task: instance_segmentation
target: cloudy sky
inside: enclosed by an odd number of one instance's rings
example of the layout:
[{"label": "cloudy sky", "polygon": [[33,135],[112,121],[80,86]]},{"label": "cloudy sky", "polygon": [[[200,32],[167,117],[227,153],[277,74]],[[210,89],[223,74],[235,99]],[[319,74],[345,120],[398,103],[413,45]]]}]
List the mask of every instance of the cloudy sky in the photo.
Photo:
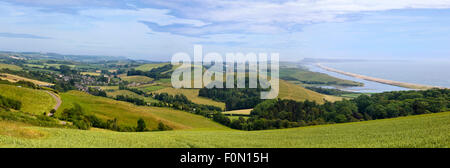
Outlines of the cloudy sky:
[{"label": "cloudy sky", "polygon": [[0,0],[0,51],[21,51],[54,52],[66,54],[78,54],[124,56],[137,59],[158,60],[169,60],[175,52],[192,52],[194,44],[202,44],[205,52],[279,52],[281,60],[294,61],[307,57],[337,58],[394,59],[419,58],[448,59],[450,56],[450,0],[270,0],[194,0],[190,1],[180,0],[38,0]]}]

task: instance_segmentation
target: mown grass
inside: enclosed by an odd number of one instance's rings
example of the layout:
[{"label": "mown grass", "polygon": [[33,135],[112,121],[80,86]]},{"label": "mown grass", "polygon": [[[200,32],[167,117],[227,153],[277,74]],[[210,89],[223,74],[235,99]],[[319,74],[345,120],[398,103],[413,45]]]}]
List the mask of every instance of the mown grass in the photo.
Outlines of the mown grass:
[{"label": "mown grass", "polygon": [[297,148],[301,147],[330,148],[340,147],[345,148],[392,148],[396,147],[403,148],[422,148],[426,147],[437,148],[446,148],[450,147],[450,112],[439,113],[380,120],[351,123],[315,126],[278,130],[254,131],[250,132],[230,130],[208,130],[186,131],[172,131],[137,133],[123,133],[108,131],[86,131],[70,129],[46,128],[32,127],[31,129],[50,134],[43,138],[28,139],[15,137],[4,135],[0,135],[0,144],[4,147],[120,147],[148,147],[163,148],[167,147],[184,148],[211,148],[209,147],[240,148],[246,147],[253,148]]},{"label": "mown grass", "polygon": [[0,69],[8,69],[17,71],[22,70],[22,68],[16,65],[6,64],[1,64],[0,62]]},{"label": "mown grass", "polygon": [[223,114],[227,114],[236,115],[234,114],[241,115],[250,115],[250,114],[253,109],[244,109],[242,110],[236,110],[223,112]]},{"label": "mown grass", "polygon": [[117,118],[119,125],[135,127],[138,119],[142,118],[146,121],[148,129],[156,129],[160,121],[176,130],[179,129],[206,128],[215,128],[220,129],[225,127],[208,119],[201,116],[182,111],[175,110],[168,108],[137,106],[130,103],[115,100],[108,98],[94,96],[78,91],[71,91],[66,93],[62,93],[61,96],[63,103],[55,115],[59,116],[64,109],[72,107],[74,103],[78,103],[84,110],[88,114],[93,114],[104,120]]},{"label": "mown grass", "polygon": [[42,115],[44,112],[49,113],[51,109],[53,109],[56,104],[56,102],[49,94],[42,90],[38,90],[27,88],[19,87],[11,85],[0,84],[0,95],[13,99],[18,100],[22,102],[22,106],[21,111],[32,114],[38,115]]}]

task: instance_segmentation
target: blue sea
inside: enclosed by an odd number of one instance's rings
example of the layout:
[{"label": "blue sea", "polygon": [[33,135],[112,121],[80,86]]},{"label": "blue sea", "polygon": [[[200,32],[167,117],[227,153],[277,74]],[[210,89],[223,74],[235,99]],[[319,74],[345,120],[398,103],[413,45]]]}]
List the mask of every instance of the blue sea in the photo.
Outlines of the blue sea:
[{"label": "blue sea", "polygon": [[[402,82],[445,87],[450,88],[450,60],[432,61],[362,61],[348,62],[326,63],[321,63],[322,65],[339,70],[358,74],[368,76],[385,79]],[[364,83],[366,85],[362,87],[351,87],[341,88],[339,89],[360,92],[371,92],[375,93],[379,92],[390,91],[408,90],[410,89],[388,85],[347,76],[340,74],[324,70],[312,64],[306,66],[312,71],[319,72],[343,79],[346,79]]]}]

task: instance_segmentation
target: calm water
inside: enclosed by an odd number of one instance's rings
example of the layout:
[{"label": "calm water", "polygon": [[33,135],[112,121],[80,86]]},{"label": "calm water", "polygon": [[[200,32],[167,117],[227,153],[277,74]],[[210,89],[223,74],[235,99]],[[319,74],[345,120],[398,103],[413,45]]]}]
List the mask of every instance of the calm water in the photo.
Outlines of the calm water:
[{"label": "calm water", "polygon": [[[321,64],[335,69],[373,77],[403,82],[420,84],[446,87],[450,88],[450,61],[391,61],[393,62],[384,61],[382,62],[351,62],[329,63],[323,63]],[[308,65],[308,68],[312,71],[321,72],[340,78],[361,82],[366,85],[363,87],[353,87],[345,88],[345,90],[349,90],[361,92],[379,92],[388,91],[407,90],[407,89],[399,87],[363,80],[356,78],[350,77],[336,73],[326,71],[313,65]]]}]

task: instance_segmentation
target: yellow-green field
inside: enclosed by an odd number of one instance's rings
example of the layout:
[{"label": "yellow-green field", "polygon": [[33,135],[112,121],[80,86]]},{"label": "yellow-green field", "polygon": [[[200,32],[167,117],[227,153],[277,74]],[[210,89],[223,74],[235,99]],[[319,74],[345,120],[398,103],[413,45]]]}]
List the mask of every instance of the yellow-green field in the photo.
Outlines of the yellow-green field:
[{"label": "yellow-green field", "polygon": [[130,103],[120,101],[116,101],[109,98],[106,98],[89,95],[89,94],[77,91],[68,91],[70,92],[60,94],[63,102],[61,106],[55,115],[57,116],[61,114],[64,109],[72,107],[74,103],[80,104],[87,114],[93,114],[104,120],[118,118],[118,124],[126,126],[135,127],[138,119],[142,118],[146,121],[148,129],[156,129],[158,124],[160,121],[169,126],[175,129],[209,128],[223,129],[225,127],[201,116],[181,111],[165,108],[153,107],[137,106]]},{"label": "yellow-green field", "polygon": [[253,109],[245,109],[241,110],[236,110],[223,112],[223,114],[236,115],[234,114],[241,115],[250,115],[250,114]]},{"label": "yellow-green field", "polygon": [[0,69],[8,69],[17,71],[22,70],[22,68],[18,66],[9,64],[0,64]]},{"label": "yellow-green field", "polygon": [[151,78],[146,76],[125,76],[120,78],[122,79],[122,80],[130,82],[150,82],[154,80],[154,79]]},{"label": "yellow-green field", "polygon": [[[444,113],[430,114],[389,119],[362,122],[315,126],[277,130],[255,131],[250,132],[230,130],[216,130],[212,129],[206,130],[149,132],[143,133],[124,133],[100,130],[98,129],[87,131],[71,129],[51,128],[30,127],[18,125],[14,123],[0,122],[0,125],[5,128],[12,128],[19,127],[24,135],[10,135],[0,131],[0,147],[99,147],[150,147],[163,148],[167,147],[184,148],[202,148],[217,147],[240,148],[246,147],[255,148],[276,148],[280,147],[289,148],[308,147],[327,148],[341,147],[346,148],[355,148],[374,147],[378,148],[393,147],[407,148],[441,147],[446,148],[450,147],[450,112]],[[36,134],[40,136],[32,136]]]},{"label": "yellow-green field", "polygon": [[146,102],[149,103],[158,102],[158,101],[150,97],[147,97],[140,95],[137,94],[128,90],[114,90],[116,91],[107,92],[107,96],[113,98],[114,98],[119,95],[127,96],[129,97],[142,99]]},{"label": "yellow-green field", "polygon": [[47,83],[49,82],[44,82],[40,81],[27,78],[26,78],[19,76],[5,73],[1,73],[0,75],[0,79],[5,80],[7,80],[11,82],[26,81],[31,82],[37,85],[51,86],[55,84]]},{"label": "yellow-green field", "polygon": [[335,101],[342,100],[342,98],[334,96],[326,95],[315,92],[304,88],[298,85],[282,80],[280,80],[280,87],[279,85],[280,90],[279,95],[278,97],[282,99],[289,99],[299,101],[304,101],[306,100],[315,101],[319,103],[324,103],[324,99],[328,101],[334,102]]},{"label": "yellow-green field", "polygon": [[154,93],[167,93],[171,95],[182,94],[186,96],[189,100],[197,104],[213,105],[214,106],[219,107],[223,109],[225,108],[225,103],[222,102],[218,102],[207,98],[199,97],[199,89],[176,89],[171,87],[167,87],[167,88],[156,90],[158,91],[154,91]]},{"label": "yellow-green field", "polygon": [[52,108],[56,105],[56,101],[47,93],[45,91],[32,89],[28,88],[21,88],[16,86],[0,84],[0,95],[17,100],[21,101],[22,102],[22,106],[21,111],[37,115],[41,115],[45,112],[49,113]]},{"label": "yellow-green field", "polygon": [[134,69],[138,70],[145,71],[150,71],[151,69],[163,66],[168,64],[170,63],[157,63],[155,64],[146,64],[139,66]]},{"label": "yellow-green field", "polygon": [[102,73],[94,72],[82,72],[79,74],[84,75],[96,76],[100,76],[101,74]]}]

